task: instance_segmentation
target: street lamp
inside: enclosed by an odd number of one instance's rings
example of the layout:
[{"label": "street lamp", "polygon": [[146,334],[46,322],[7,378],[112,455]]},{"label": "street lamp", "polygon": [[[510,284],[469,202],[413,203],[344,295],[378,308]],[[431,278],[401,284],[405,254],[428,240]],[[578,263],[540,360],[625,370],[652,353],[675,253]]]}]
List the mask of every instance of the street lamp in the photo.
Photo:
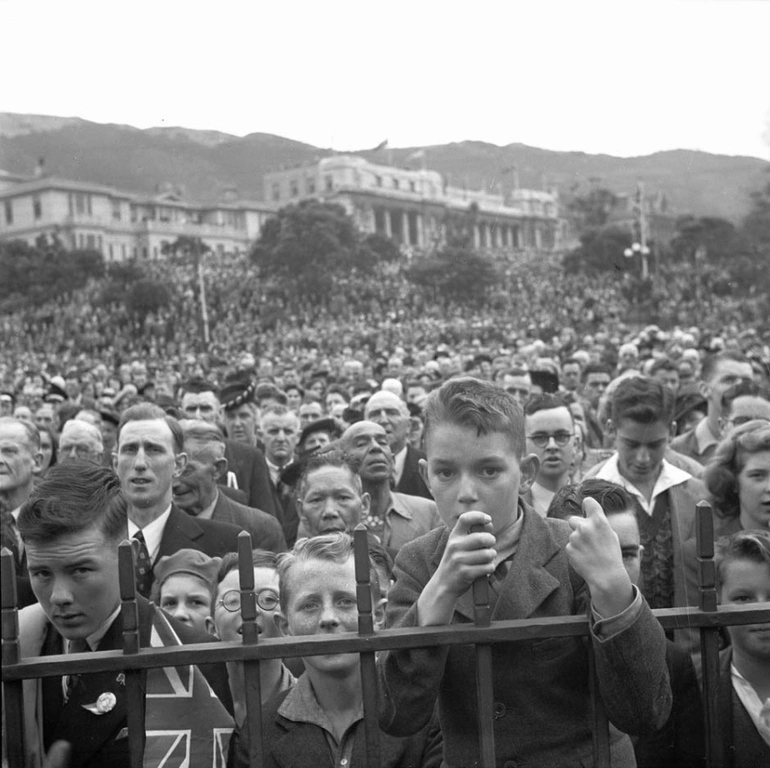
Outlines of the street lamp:
[{"label": "street lamp", "polygon": [[634,242],[631,247],[624,249],[624,256],[629,259],[633,257],[637,254],[641,254],[642,260],[642,279],[648,279],[649,270],[648,257],[651,251],[649,247],[644,243]]}]

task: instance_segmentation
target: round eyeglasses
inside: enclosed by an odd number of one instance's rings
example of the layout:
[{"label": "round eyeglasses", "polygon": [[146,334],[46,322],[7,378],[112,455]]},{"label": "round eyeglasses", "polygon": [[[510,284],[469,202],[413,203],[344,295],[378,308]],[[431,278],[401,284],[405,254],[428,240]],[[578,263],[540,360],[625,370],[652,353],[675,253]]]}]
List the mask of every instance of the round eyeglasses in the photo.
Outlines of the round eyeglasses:
[{"label": "round eyeglasses", "polygon": [[[275,592],[269,589],[263,589],[256,593],[256,600],[258,607],[265,611],[273,611],[279,606],[279,597]],[[240,610],[241,606],[241,592],[238,590],[228,590],[222,597],[222,599],[217,602],[215,607],[222,606],[229,612],[234,613]]]},{"label": "round eyeglasses", "polygon": [[564,431],[566,432],[548,433],[535,433],[526,437],[538,448],[545,448],[548,444],[551,438],[555,441],[556,445],[562,447],[566,445],[574,435],[574,433]]}]

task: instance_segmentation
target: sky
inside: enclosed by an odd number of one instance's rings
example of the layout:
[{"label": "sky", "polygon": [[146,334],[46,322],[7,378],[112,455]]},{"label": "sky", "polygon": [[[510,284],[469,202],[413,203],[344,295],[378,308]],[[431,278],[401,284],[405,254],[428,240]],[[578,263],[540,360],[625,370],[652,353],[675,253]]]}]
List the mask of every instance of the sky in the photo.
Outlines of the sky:
[{"label": "sky", "polygon": [[294,2],[285,0],[0,0],[0,70],[5,73],[0,91],[0,111],[78,117],[96,122],[212,129],[240,136],[254,132],[270,133],[337,150],[365,149],[388,139],[391,148],[473,140],[630,157],[679,148],[770,159],[770,0],[561,0],[442,2],[419,0]]}]

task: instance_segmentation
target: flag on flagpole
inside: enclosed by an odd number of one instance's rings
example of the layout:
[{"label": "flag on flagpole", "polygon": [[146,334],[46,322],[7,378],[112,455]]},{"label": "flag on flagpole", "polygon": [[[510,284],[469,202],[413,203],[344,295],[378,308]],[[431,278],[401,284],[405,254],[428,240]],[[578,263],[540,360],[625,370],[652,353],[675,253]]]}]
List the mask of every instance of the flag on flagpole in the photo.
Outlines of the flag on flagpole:
[{"label": "flag on flagpole", "polygon": [[388,148],[389,143],[388,139],[386,139],[383,141],[371,150],[375,152],[384,150]]},{"label": "flag on flagpole", "polygon": [[424,149],[419,149],[407,155],[407,160],[412,160],[423,159],[426,157],[426,153]]}]

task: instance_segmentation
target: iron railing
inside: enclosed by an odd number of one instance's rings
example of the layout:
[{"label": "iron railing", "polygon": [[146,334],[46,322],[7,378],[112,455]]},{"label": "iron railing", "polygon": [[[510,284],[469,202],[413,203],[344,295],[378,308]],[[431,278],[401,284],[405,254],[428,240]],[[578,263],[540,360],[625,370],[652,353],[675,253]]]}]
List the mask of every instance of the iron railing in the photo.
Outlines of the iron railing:
[{"label": "iron railing", "polygon": [[[234,661],[244,662],[246,717],[251,766],[261,766],[263,753],[259,664],[263,660],[336,653],[360,653],[368,768],[380,768],[375,654],[385,650],[461,644],[475,645],[479,710],[480,764],[483,768],[495,767],[493,680],[491,647],[493,643],[591,635],[586,616],[549,617],[523,620],[491,621],[486,579],[474,584],[475,624],[374,631],[366,531],[361,525],[354,534],[359,619],[358,634],[271,639],[258,642],[256,603],[250,537],[244,531],[239,538],[239,568],[243,625],[241,642],[223,642],[155,648],[140,648],[132,545],[126,540],[120,545],[119,572],[124,632],[123,650],[26,658],[20,658],[19,635],[13,556],[7,549],[2,554],[2,662],[8,768],[25,768],[22,680],[103,671],[125,672],[128,707],[128,732],[132,768],[142,767],[141,671],[154,668]],[[717,607],[711,506],[702,501],[697,510],[697,544],[700,597],[700,608],[657,609],[654,613],[665,631],[700,629],[707,768],[721,768],[723,757],[722,730],[718,722],[716,693],[719,673],[718,638],[721,627],[770,622],[770,605]],[[610,768],[609,724],[597,692],[593,654],[589,642],[590,686],[593,723],[594,765],[598,768]]]}]

